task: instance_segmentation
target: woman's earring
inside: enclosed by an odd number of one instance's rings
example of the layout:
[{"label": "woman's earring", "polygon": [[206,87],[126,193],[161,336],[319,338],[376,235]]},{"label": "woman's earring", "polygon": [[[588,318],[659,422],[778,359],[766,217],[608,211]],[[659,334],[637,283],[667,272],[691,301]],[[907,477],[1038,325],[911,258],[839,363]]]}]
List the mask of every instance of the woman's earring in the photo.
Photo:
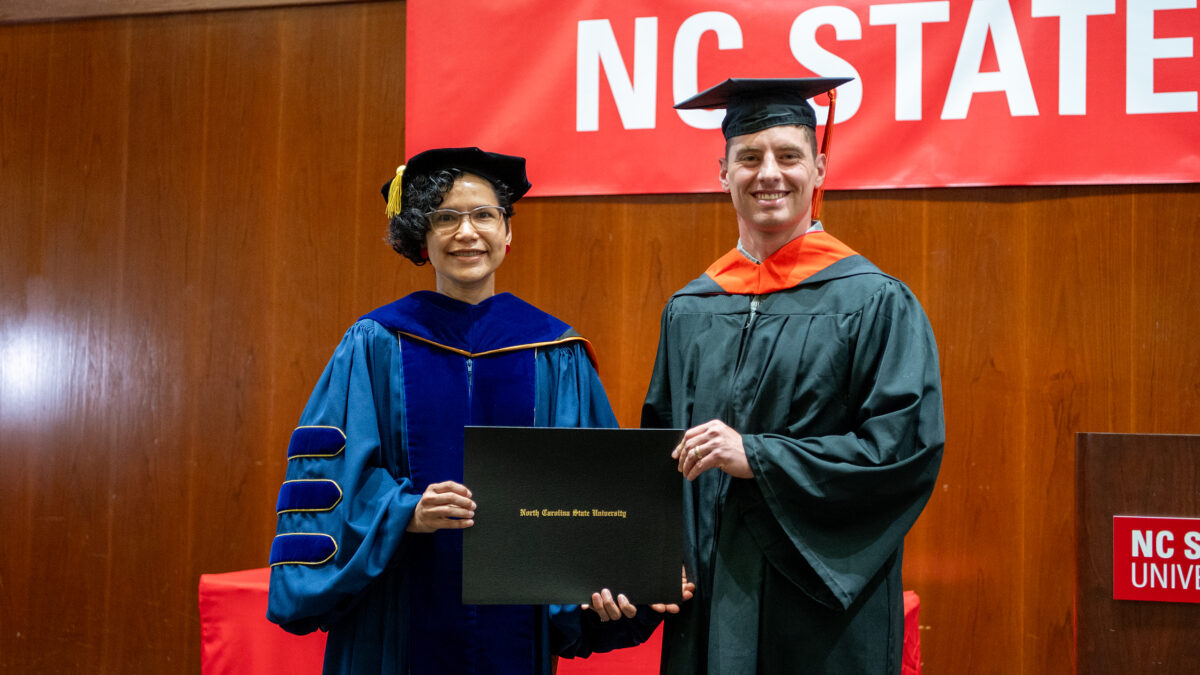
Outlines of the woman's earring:
[{"label": "woman's earring", "polygon": [[508,253],[511,248],[511,244],[506,244],[506,248],[505,250],[506,254]]},{"label": "woman's earring", "polygon": [[422,247],[420,251],[420,255],[421,259],[425,260],[429,260],[428,250],[426,247]]}]

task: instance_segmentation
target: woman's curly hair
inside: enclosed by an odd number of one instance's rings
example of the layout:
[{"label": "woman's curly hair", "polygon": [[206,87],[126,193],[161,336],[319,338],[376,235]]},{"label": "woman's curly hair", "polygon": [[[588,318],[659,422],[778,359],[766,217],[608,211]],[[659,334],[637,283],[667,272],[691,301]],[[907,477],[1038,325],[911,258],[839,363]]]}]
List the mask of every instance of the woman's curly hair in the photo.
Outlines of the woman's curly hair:
[{"label": "woman's curly hair", "polygon": [[[422,254],[429,229],[428,214],[440,206],[447,192],[453,187],[454,183],[464,172],[458,169],[452,168],[434,171],[428,174],[415,176],[403,187],[401,212],[390,219],[387,241],[396,252],[418,265],[423,265],[429,261]],[[506,216],[506,228],[514,212],[510,188],[500,180],[488,179]]]}]

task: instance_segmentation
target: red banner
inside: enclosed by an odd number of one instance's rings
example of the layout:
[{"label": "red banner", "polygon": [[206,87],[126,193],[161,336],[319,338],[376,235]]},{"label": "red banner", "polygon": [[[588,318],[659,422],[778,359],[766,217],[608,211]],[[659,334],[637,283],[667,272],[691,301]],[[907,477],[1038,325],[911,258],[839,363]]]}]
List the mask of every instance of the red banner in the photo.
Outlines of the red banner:
[{"label": "red banner", "polygon": [[1126,516],[1114,516],[1113,529],[1113,598],[1120,600],[1132,600],[1200,603],[1200,519]]},{"label": "red banner", "polygon": [[[718,191],[717,174],[724,143],[718,128],[723,111],[675,111],[671,105],[729,77],[851,76],[854,81],[839,88],[828,187],[835,189],[991,185],[1200,182],[1200,59],[1196,52],[1200,15],[1196,0],[995,0],[909,2],[746,0],[631,0],[619,3],[590,0],[409,0],[407,22],[406,149],[410,155],[433,146],[474,146],[528,157],[533,196]],[[824,96],[815,100],[819,121],[827,117]]]}]

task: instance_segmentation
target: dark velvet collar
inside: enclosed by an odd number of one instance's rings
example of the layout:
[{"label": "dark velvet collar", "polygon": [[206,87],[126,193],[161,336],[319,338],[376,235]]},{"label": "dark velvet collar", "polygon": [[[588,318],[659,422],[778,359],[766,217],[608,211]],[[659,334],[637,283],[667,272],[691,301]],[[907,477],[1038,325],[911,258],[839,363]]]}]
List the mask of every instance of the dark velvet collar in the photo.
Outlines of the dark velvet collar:
[{"label": "dark velvet collar", "polygon": [[518,347],[558,341],[572,332],[569,325],[508,293],[499,294],[472,305],[432,291],[418,291],[369,313],[361,318],[374,320],[393,332],[400,332],[428,342],[470,355],[475,355]]}]

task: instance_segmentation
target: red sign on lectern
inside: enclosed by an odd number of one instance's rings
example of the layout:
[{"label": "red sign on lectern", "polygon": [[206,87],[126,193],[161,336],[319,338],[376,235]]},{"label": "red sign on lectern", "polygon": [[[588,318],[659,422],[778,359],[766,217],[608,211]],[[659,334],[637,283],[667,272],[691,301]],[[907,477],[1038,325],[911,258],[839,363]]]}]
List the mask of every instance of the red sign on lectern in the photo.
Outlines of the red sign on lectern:
[{"label": "red sign on lectern", "polygon": [[1113,599],[1124,600],[1200,603],[1200,518],[1113,516]]}]

